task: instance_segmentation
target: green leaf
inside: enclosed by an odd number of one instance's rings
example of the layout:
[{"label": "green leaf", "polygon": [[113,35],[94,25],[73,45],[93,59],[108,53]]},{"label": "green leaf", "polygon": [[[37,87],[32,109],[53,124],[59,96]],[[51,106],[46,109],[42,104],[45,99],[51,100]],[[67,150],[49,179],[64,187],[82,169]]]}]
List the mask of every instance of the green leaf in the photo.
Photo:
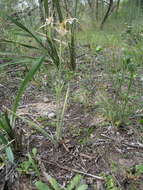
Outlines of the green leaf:
[{"label": "green leaf", "polygon": [[79,185],[79,184],[81,180],[81,175],[76,175],[71,181],[69,185],[67,186],[67,190],[73,190],[71,189],[75,188],[75,186]]},{"label": "green leaf", "polygon": [[33,148],[32,151],[34,157],[36,157],[37,153],[37,148]]},{"label": "green leaf", "polygon": [[26,27],[24,25],[13,18],[9,16],[8,15],[8,19],[20,28],[32,36],[37,42],[37,43],[41,45],[41,47],[44,47],[45,49],[45,47],[42,42],[41,39],[36,35],[32,33],[34,32],[32,32]]},{"label": "green leaf", "polygon": [[31,162],[29,161],[25,161],[23,162],[22,162],[20,166],[21,166],[21,169],[25,170],[28,174],[28,171],[31,166]]},{"label": "green leaf", "polygon": [[[18,93],[15,100],[13,108],[13,113],[16,113],[19,103],[20,99],[24,92],[31,79],[32,79],[35,73],[37,72],[45,58],[45,56],[41,57],[37,62],[37,63],[33,65],[33,66],[26,76],[20,87],[18,91]],[[12,117],[12,127],[14,127],[15,118],[16,118],[15,114],[13,114]]]},{"label": "green leaf", "polygon": [[2,144],[7,145],[8,143],[8,141],[2,133],[0,133],[0,140]]},{"label": "green leaf", "polygon": [[9,161],[13,163],[14,163],[14,155],[12,150],[11,147],[7,147],[6,149],[6,153]]},{"label": "green leaf", "polygon": [[5,131],[6,131],[9,138],[11,140],[15,139],[15,134],[10,123],[10,118],[9,120],[8,114],[6,111],[4,114],[4,118],[3,119],[5,127]]},{"label": "green leaf", "polygon": [[104,49],[100,46],[97,46],[96,49],[97,54],[98,53],[102,51]]},{"label": "green leaf", "polygon": [[26,44],[19,42],[11,40],[1,39],[0,40],[2,42],[11,43],[20,45],[21,46],[28,48],[34,49],[38,49],[40,48],[36,47]]},{"label": "green leaf", "polygon": [[38,177],[40,177],[40,174],[37,163],[35,161],[30,154],[29,152],[28,156],[29,162],[30,162]]},{"label": "green leaf", "polygon": [[142,126],[143,124],[143,119],[139,120],[139,122]]},{"label": "green leaf", "polygon": [[52,188],[55,190],[61,190],[61,188],[57,181],[54,179],[56,178],[54,178],[49,175],[47,175],[47,178],[49,182],[50,183]]},{"label": "green leaf", "polygon": [[35,185],[38,189],[39,190],[51,190],[46,184],[40,181],[37,181],[35,184]]},{"label": "green leaf", "polygon": [[29,124],[29,126],[30,126],[37,131],[47,138],[54,143],[55,143],[55,142],[54,138],[52,134],[48,134],[46,130],[44,130],[42,126],[39,126],[35,123],[34,122],[27,119],[18,115],[15,113],[9,110],[8,111],[14,115],[16,118],[18,116],[20,119]]},{"label": "green leaf", "polygon": [[52,59],[54,63],[58,68],[60,61],[56,47],[52,39],[50,39],[47,35],[47,40],[48,46],[45,47],[45,46],[42,41],[40,37],[39,39],[39,36],[36,35],[32,32],[26,27],[21,23],[14,19],[10,17],[7,18],[10,20],[19,27],[26,32],[32,36],[30,37],[33,37],[39,45],[47,51],[49,55]]},{"label": "green leaf", "polygon": [[3,67],[4,67],[8,65],[12,65],[19,64],[27,63],[27,61],[25,60],[21,60],[14,62],[10,62],[2,63],[0,64],[0,68]]},{"label": "green leaf", "polygon": [[137,173],[142,174],[143,172],[143,164],[139,165],[136,165],[136,167]]},{"label": "green leaf", "polygon": [[[6,153],[9,161],[13,163],[14,161],[14,157],[13,152],[10,146],[9,146],[5,148]],[[0,134],[0,141],[3,143],[1,144],[8,145],[8,141],[5,136],[1,133]]]},{"label": "green leaf", "polygon": [[87,190],[88,186],[89,185],[84,184],[82,185],[81,186],[76,189],[78,190]]}]

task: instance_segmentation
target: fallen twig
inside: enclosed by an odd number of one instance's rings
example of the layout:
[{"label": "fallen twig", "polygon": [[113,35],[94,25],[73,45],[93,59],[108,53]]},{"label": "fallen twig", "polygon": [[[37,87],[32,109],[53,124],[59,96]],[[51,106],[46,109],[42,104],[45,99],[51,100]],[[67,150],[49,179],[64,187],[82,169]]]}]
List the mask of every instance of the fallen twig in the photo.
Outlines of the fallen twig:
[{"label": "fallen twig", "polygon": [[42,161],[43,161],[49,164],[58,166],[60,168],[71,172],[72,171],[76,173],[82,174],[96,179],[99,180],[104,180],[104,178],[99,176],[98,176],[88,173],[75,169],[65,166],[60,165],[54,162],[49,162],[45,160],[42,159]]},{"label": "fallen twig", "polygon": [[82,174],[96,179],[99,180],[104,180],[104,178],[99,176],[94,175],[89,173],[84,172],[76,169],[70,168],[66,166],[62,166],[56,163],[56,165],[62,169],[69,170],[67,171],[72,171],[76,173]]},{"label": "fallen twig", "polygon": [[127,143],[123,143],[123,145],[128,146],[134,148],[139,148],[143,149],[143,144],[139,143],[130,143],[132,144]]}]

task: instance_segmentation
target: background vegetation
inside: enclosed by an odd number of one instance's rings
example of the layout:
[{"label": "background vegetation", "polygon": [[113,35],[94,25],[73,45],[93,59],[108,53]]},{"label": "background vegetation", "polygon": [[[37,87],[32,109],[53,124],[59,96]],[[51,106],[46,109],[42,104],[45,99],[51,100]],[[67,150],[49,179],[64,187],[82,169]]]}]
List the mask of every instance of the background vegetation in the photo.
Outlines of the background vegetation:
[{"label": "background vegetation", "polygon": [[143,190],[142,182],[143,166],[142,160],[143,136],[143,98],[142,94],[143,80],[142,66],[143,62],[143,0],[137,0],[72,0],[23,0],[1,0],[0,5],[0,125],[0,186],[1,190],[10,189],[31,189],[35,188],[41,190],[55,189],[80,190],[88,189],[107,190]]}]

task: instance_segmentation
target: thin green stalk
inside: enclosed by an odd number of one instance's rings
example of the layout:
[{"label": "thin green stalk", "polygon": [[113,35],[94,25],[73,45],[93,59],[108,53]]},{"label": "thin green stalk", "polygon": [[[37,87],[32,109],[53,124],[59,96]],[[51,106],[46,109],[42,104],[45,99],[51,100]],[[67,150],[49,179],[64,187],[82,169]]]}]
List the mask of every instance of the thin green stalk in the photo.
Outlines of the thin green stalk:
[{"label": "thin green stalk", "polygon": [[134,73],[131,73],[130,78],[128,85],[127,94],[126,92],[125,100],[123,106],[123,110],[122,108],[123,112],[123,117],[126,110],[126,107],[129,99],[129,95],[132,85],[133,81]]},{"label": "thin green stalk", "polygon": [[52,142],[55,143],[54,139],[52,135],[46,132],[47,131],[43,129],[43,126],[39,126],[35,123],[34,122],[29,120],[25,118],[20,116],[12,111],[5,107],[4,107],[7,111],[13,114],[14,116],[19,118],[25,122],[29,124],[29,126],[30,126],[34,129],[39,132],[48,139]]},{"label": "thin green stalk", "polygon": [[56,130],[56,137],[58,141],[62,138],[62,132],[63,124],[64,116],[67,104],[67,102],[69,94],[69,84],[68,86],[65,97],[62,110],[59,116],[59,122],[56,124],[58,124]]},{"label": "thin green stalk", "polygon": [[19,88],[17,96],[16,95],[15,101],[13,107],[13,112],[14,114],[12,116],[12,126],[14,129],[15,125],[16,114],[15,116],[15,114],[17,110],[20,100],[21,96],[23,95],[26,88],[30,81],[33,77],[34,75],[38,70],[43,62],[45,58],[45,56],[43,56],[36,62],[38,63],[34,64],[30,71],[28,73],[24,80],[21,84],[20,88]]}]

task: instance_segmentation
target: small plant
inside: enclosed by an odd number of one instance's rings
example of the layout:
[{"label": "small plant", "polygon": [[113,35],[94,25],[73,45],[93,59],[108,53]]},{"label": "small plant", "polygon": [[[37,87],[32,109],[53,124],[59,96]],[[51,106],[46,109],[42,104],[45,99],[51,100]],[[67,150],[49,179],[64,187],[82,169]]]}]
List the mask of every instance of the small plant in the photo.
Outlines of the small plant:
[{"label": "small plant", "polygon": [[136,173],[139,174],[143,174],[143,164],[140,164],[135,166],[136,170]]},{"label": "small plant", "polygon": [[[37,52],[36,55],[41,55],[33,59],[38,60],[36,64],[30,68],[29,72],[21,85],[17,95],[15,101],[12,111],[12,117],[11,121],[12,129],[15,128],[16,113],[19,103],[20,99],[23,94],[26,87],[29,82],[45,60],[47,59],[55,65],[58,73],[57,80],[58,80],[57,85],[55,88],[56,93],[57,113],[57,118],[56,137],[56,141],[59,141],[62,137],[62,132],[63,120],[66,107],[69,90],[68,86],[64,101],[63,106],[61,106],[61,100],[63,95],[62,92],[64,86],[61,84],[62,78],[61,79],[63,68],[67,67],[71,69],[71,70],[75,70],[76,65],[75,58],[75,22],[78,20],[75,18],[68,18],[64,19],[62,15],[60,4],[56,1],[52,1],[57,9],[58,17],[59,17],[59,21],[54,22],[54,18],[52,16],[45,19],[45,23],[35,32],[31,31],[30,29],[20,22],[12,17],[7,18],[14,24],[23,32],[29,37],[30,37],[33,45],[26,43],[16,41],[9,39],[1,39],[5,43],[10,43],[24,47],[30,49],[32,53],[33,50]],[[28,54],[23,62],[24,63],[28,62],[31,63],[33,62]],[[74,16],[76,16],[77,6],[77,0],[76,1],[74,11]],[[21,58],[15,62],[11,64],[21,63]],[[10,62],[2,65],[4,66],[12,63]],[[65,51],[69,53],[65,56]],[[46,8],[45,6],[45,10],[47,10]]]},{"label": "small plant", "polygon": [[[134,63],[134,59],[125,53],[124,57],[122,59],[116,60],[114,56],[111,65],[110,63],[108,64],[107,63],[106,68],[107,76],[106,74],[107,85],[109,85],[109,88],[104,89],[101,94],[99,99],[99,103],[102,109],[102,113],[107,117],[107,119],[113,123],[113,125],[120,126],[125,125],[128,120],[129,117],[133,112],[135,108],[132,106],[135,101],[135,98],[133,94],[134,91],[133,88],[134,83],[137,76],[136,71],[137,73],[137,66],[135,62]],[[120,61],[119,63],[115,65],[114,61]],[[108,66],[108,68],[107,69],[107,64]]]},{"label": "small plant", "polygon": [[18,171],[24,174],[29,174],[34,171],[36,175],[36,176],[40,177],[40,172],[38,166],[37,159],[36,161],[37,157],[37,150],[38,149],[34,148],[32,149],[32,153],[28,153],[27,156],[27,160],[23,162],[20,164],[20,168],[17,169]]},{"label": "small plant", "polygon": [[[11,113],[9,116],[7,110],[5,113],[1,113],[0,118],[0,140],[3,145],[6,146],[6,150],[5,148],[9,160],[12,162],[14,161],[14,156],[13,152],[18,151],[16,150],[21,150],[22,142],[22,136],[16,132],[16,122],[15,122],[17,114],[16,116],[16,114],[20,99],[24,92],[27,86],[32,78],[39,68],[42,62],[44,57],[41,57],[38,62],[35,64],[33,66],[26,76],[24,80],[23,80],[19,89],[13,105],[13,108]],[[9,143],[10,142],[12,143]]]},{"label": "small plant", "polygon": [[63,83],[59,83],[62,81],[60,79],[55,89],[56,93],[56,97],[57,111],[57,115],[56,130],[56,141],[58,142],[62,139],[63,135],[63,127],[64,115],[66,110],[67,102],[69,94],[69,84],[68,86],[64,97],[64,101],[62,105],[62,101],[63,95],[62,93],[64,85]]},{"label": "small plant", "polygon": [[35,184],[38,190],[53,190],[51,189],[58,190],[74,190],[72,189],[79,190],[85,190],[89,187],[85,184],[81,184],[81,175],[76,175],[70,182],[67,186],[68,187],[63,187],[55,180],[56,179],[46,174],[45,175],[45,176],[50,185],[49,186],[44,183],[40,181],[37,181]]},{"label": "small plant", "polygon": [[122,190],[116,186],[115,180],[113,176],[111,175],[110,175],[106,177],[106,185],[105,185],[107,189],[108,190]]},{"label": "small plant", "polygon": [[[3,40],[4,42],[18,44],[24,47],[35,49],[35,48],[40,51],[38,52],[41,53],[41,49],[43,51],[42,56],[38,58],[36,63],[31,67],[25,78],[21,84],[16,97],[15,100],[11,114],[10,118],[5,114],[4,118],[1,119],[1,123],[0,124],[1,130],[5,132],[6,134],[1,133],[1,142],[5,145],[14,140],[13,145],[14,143],[13,150],[14,151],[16,151],[16,146],[14,145],[22,144],[18,139],[23,139],[19,137],[15,132],[16,125],[15,121],[17,116],[16,112],[19,105],[20,99],[24,93],[25,90],[30,81],[38,70],[43,62],[44,62],[47,52],[48,53],[54,64],[57,66],[58,70],[58,75],[61,76],[61,69],[63,62],[62,53],[62,49],[64,49],[65,44],[63,41],[63,36],[68,32],[66,28],[67,23],[72,24],[75,19],[67,19],[61,23],[53,29],[52,24],[52,20],[48,19],[47,18],[45,25],[41,27],[43,28],[44,26],[44,31],[46,31],[46,34],[44,38],[46,43],[48,43],[46,47],[43,42],[40,37],[39,37],[32,32],[21,23],[14,19],[9,17],[10,20],[22,30],[26,32],[29,35],[36,41],[39,46],[35,47],[34,47],[30,45],[21,43],[10,40]],[[69,87],[68,86],[67,92],[65,96],[65,100],[61,111],[60,103],[62,94],[61,93],[63,87],[59,85],[61,81],[61,78],[59,77],[59,83],[56,89],[57,109],[58,110],[57,117],[56,141],[60,140],[62,135],[62,131],[63,119],[67,101],[69,89]],[[52,35],[53,30],[57,30],[57,31],[60,35],[60,39],[56,44],[56,42],[53,38],[53,33]],[[7,157],[13,161],[12,157],[10,158],[10,155],[12,155],[12,149],[10,149],[10,144],[6,150],[7,152],[9,149],[9,156]],[[6,63],[8,64],[2,64],[1,67],[9,64],[11,63]],[[49,135],[45,135],[49,137],[51,136]],[[56,46],[57,43],[57,48]],[[19,62],[14,62],[17,63]]]}]

